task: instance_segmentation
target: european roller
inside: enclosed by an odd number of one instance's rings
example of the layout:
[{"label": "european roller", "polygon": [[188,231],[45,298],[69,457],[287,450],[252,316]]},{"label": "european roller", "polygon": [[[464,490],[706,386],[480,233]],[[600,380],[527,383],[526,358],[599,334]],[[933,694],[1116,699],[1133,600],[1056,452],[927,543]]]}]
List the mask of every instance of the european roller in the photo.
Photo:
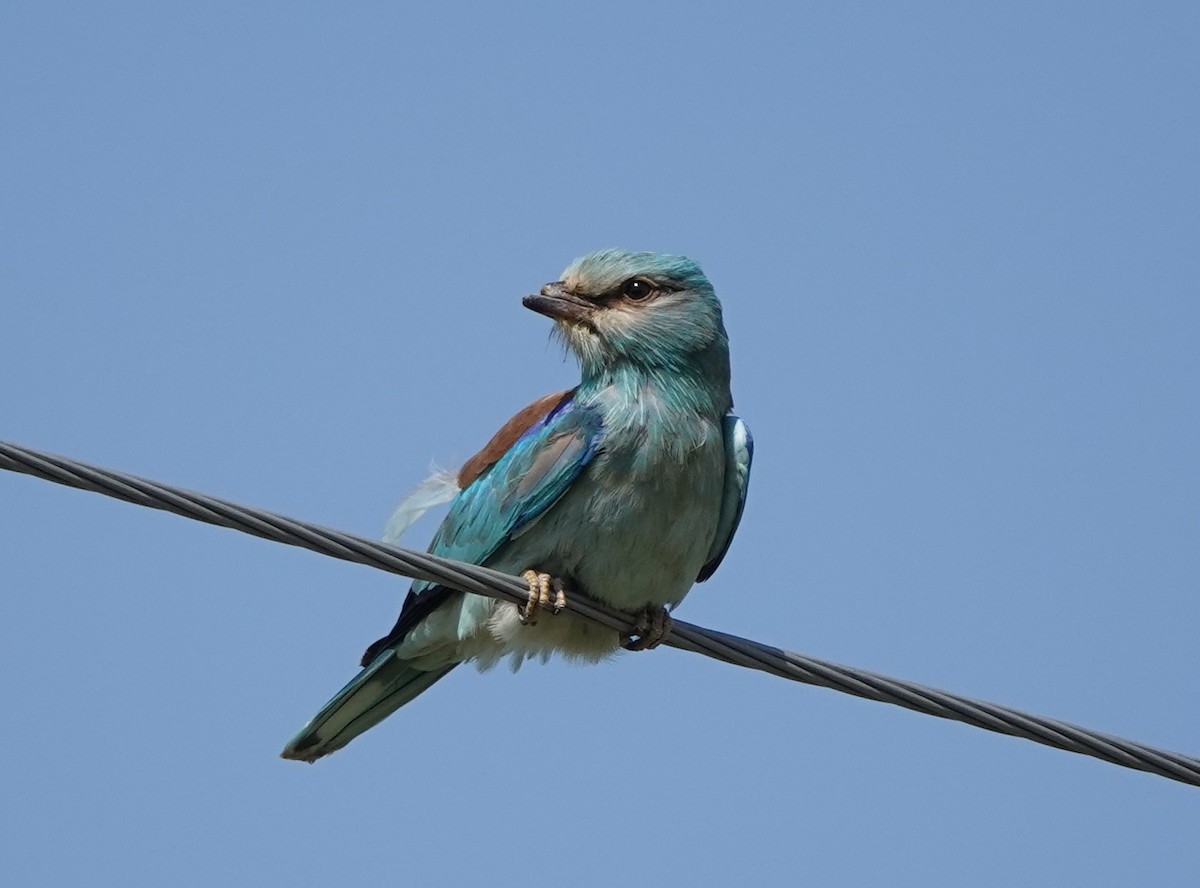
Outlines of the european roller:
[{"label": "european roller", "polygon": [[[556,281],[523,299],[523,305],[554,320],[555,331],[582,365],[577,387],[543,397],[516,414],[451,480],[433,478],[402,502],[384,539],[392,540],[428,506],[454,497],[428,551],[522,576],[529,584],[528,600],[522,607],[420,581],[413,583],[394,629],[366,649],[361,670],[284,749],[282,757],[311,762],[339,749],[433,685],[463,661],[486,669],[508,656],[513,666],[557,653],[583,661],[600,661],[622,647],[634,650],[653,648],[670,632],[669,613],[696,583],[708,579],[721,563],[739,523],[747,492],[753,444],[745,424],[732,413],[728,341],[719,301],[697,263],[680,256],[606,249],[574,261]],[[560,611],[575,592],[637,616],[637,633],[628,637]]]}]

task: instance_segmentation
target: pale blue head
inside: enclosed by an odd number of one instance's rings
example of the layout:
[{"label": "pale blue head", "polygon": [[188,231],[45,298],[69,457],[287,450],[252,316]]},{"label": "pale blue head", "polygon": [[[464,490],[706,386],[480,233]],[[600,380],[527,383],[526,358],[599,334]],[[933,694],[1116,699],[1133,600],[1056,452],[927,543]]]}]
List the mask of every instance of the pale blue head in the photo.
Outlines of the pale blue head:
[{"label": "pale blue head", "polygon": [[604,374],[625,365],[685,375],[701,373],[714,383],[728,385],[728,344],[719,301],[697,263],[682,256],[610,249],[590,254],[573,262],[556,282],[545,285],[539,293],[525,297],[524,305],[556,320],[556,330],[580,360],[585,378]]}]

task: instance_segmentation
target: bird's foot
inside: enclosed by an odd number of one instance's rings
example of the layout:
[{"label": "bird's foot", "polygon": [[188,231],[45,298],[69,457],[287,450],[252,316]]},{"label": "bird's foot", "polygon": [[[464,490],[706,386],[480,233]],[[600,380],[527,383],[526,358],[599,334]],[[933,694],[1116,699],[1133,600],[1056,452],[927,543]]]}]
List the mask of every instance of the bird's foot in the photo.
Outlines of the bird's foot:
[{"label": "bird's foot", "polygon": [[519,616],[522,623],[530,626],[536,625],[539,611],[549,608],[552,614],[558,615],[566,606],[566,591],[562,581],[547,574],[531,569],[523,572],[521,576],[529,585],[528,601],[520,608]]},{"label": "bird's foot", "polygon": [[639,612],[633,633],[621,633],[621,645],[625,650],[635,651],[655,649],[671,634],[672,620],[665,607],[657,605],[648,605]]}]

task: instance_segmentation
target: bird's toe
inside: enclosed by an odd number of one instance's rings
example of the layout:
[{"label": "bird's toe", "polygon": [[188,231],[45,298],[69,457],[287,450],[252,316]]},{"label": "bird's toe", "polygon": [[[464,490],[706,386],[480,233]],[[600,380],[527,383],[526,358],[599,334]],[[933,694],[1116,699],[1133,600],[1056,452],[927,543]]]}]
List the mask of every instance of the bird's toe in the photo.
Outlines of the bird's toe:
[{"label": "bird's toe", "polygon": [[648,605],[638,613],[638,618],[632,633],[622,633],[621,646],[627,650],[636,651],[653,649],[660,645],[670,634],[672,623],[670,615],[664,606],[656,605]]},{"label": "bird's toe", "polygon": [[564,583],[551,575],[534,569],[530,569],[523,572],[521,576],[529,585],[528,599],[519,612],[521,623],[528,625],[536,625],[539,613],[543,610],[548,610],[555,615],[559,614],[566,606],[567,597]]}]

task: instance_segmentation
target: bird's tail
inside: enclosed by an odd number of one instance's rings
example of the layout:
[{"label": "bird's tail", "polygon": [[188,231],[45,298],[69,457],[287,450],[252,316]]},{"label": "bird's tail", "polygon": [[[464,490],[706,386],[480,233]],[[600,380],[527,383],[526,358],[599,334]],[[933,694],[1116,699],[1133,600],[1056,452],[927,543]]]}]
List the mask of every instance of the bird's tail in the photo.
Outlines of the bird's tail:
[{"label": "bird's tail", "polygon": [[400,658],[392,648],[382,653],[329,701],[322,709],[286,746],[281,754],[281,758],[312,762],[341,748],[427,689],[453,669],[456,663],[431,671],[417,670]]}]

